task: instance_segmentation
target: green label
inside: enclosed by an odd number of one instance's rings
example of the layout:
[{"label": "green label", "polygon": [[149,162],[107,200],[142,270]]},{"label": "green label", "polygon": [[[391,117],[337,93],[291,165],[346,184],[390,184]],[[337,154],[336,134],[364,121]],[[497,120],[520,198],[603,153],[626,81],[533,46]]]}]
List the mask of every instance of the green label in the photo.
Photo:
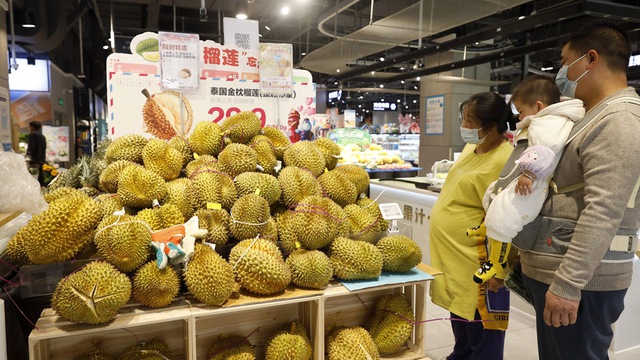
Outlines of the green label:
[{"label": "green label", "polygon": [[357,144],[361,147],[368,147],[371,143],[371,136],[368,132],[355,128],[340,128],[332,131],[328,134],[329,139],[339,145]]}]

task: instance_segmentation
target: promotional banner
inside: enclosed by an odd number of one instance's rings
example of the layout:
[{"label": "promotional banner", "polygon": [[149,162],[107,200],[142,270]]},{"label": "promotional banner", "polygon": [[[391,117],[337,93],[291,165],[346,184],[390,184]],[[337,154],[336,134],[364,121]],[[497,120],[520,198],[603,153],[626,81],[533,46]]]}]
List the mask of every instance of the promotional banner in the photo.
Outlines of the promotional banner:
[{"label": "promotional banner", "polygon": [[56,127],[50,126],[42,126],[42,133],[46,139],[46,160],[51,163],[64,162],[70,161],[69,156],[69,126],[60,126]]},{"label": "promotional banner", "polygon": [[444,128],[444,95],[439,95],[433,96],[426,97],[426,129],[425,133],[428,135],[436,135],[443,134]]},{"label": "promotional banner", "polygon": [[[301,138],[295,131],[304,120],[315,115],[315,85],[309,72],[304,70],[293,70],[293,93],[291,97],[283,98],[262,97],[260,91],[257,58],[252,57],[248,52],[223,46],[212,41],[200,41],[199,52],[199,85],[198,89],[165,90],[161,87],[159,62],[141,55],[150,51],[137,51],[137,46],[132,46],[132,54],[111,54],[107,60],[107,74],[108,104],[107,127],[108,135],[111,139],[128,134],[140,134],[168,139],[176,135],[189,135],[199,121],[219,122],[241,111],[252,111],[259,116],[264,126],[277,127],[293,140]],[[156,34],[144,33],[134,38],[132,44],[158,38]]]}]

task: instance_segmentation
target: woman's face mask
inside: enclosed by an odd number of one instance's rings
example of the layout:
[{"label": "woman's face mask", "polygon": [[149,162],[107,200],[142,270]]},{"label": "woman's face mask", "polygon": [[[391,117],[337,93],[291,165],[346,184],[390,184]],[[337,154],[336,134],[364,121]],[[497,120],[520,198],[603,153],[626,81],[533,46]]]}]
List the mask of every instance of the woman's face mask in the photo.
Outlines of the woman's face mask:
[{"label": "woman's face mask", "polygon": [[567,77],[568,68],[586,56],[588,54],[584,54],[568,65],[564,65],[558,72],[555,81],[559,89],[561,94],[567,97],[574,98],[578,80],[580,80],[583,76],[587,74],[589,70],[587,70],[574,81],[569,80]]},{"label": "woman's face mask", "polygon": [[461,136],[464,142],[468,144],[481,144],[485,141],[486,137],[486,136],[482,138],[479,138],[479,131],[481,128],[476,129],[472,129],[466,128],[461,126],[460,129]]}]

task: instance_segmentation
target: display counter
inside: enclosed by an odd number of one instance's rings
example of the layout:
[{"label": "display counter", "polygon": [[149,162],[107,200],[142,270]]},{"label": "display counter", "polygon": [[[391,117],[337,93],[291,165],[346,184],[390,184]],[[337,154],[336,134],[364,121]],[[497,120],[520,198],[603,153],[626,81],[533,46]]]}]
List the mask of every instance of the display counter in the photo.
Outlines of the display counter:
[{"label": "display counter", "polygon": [[414,177],[418,175],[418,172],[423,169],[419,167],[412,167],[414,168],[391,170],[365,169],[369,175],[370,179],[394,179],[399,178]]}]

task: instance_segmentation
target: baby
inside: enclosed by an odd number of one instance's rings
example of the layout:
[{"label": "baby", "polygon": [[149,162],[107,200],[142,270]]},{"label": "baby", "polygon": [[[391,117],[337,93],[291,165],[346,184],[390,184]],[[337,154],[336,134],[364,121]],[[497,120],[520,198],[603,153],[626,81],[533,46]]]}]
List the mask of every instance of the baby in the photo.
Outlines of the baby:
[{"label": "baby", "polygon": [[[495,182],[488,188],[483,202],[486,212],[485,223],[489,249],[489,258],[472,277],[476,283],[483,283],[494,276],[501,279],[506,276],[507,258],[513,238],[521,231],[523,227],[538,215],[547,196],[550,181],[557,165],[574,122],[582,118],[585,112],[582,101],[575,99],[560,102],[560,93],[552,78],[539,75],[531,75],[524,79],[522,83],[515,88],[512,95],[512,101],[519,114],[517,141],[527,137],[528,147],[514,164],[507,177],[518,171],[521,175],[504,189],[498,189],[497,195],[493,195]],[[468,235],[484,235],[477,232],[485,226],[481,226],[468,231]]]}]

